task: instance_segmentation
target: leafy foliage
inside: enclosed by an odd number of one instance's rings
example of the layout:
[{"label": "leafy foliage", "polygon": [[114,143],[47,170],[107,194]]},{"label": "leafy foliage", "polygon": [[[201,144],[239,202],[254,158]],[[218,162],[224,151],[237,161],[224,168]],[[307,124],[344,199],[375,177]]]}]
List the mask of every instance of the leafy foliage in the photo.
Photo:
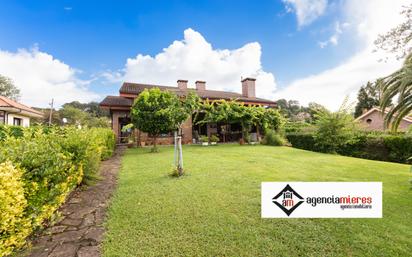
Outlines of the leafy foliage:
[{"label": "leafy foliage", "polygon": [[369,110],[376,106],[379,106],[380,100],[380,91],[379,86],[380,82],[378,79],[378,81],[374,83],[369,82],[368,81],[366,85],[361,87],[358,93],[357,99],[358,101],[355,107],[355,115],[354,113],[355,118],[360,116],[363,113],[364,109]]},{"label": "leafy foliage", "polygon": [[64,108],[70,106],[83,111],[89,114],[93,117],[110,117],[110,115],[109,111],[104,109],[100,108],[99,103],[95,102],[83,103],[81,103],[77,101],[72,101],[74,102],[66,103],[62,106]]},{"label": "leafy foliage", "polygon": [[408,4],[410,5],[405,6],[403,11],[400,13],[405,17],[405,21],[385,34],[379,35],[378,39],[375,40],[375,44],[378,48],[382,49],[391,53],[396,53],[398,60],[406,56],[410,53],[412,49],[411,45],[412,35],[412,4]]},{"label": "leafy foliage", "polygon": [[314,123],[316,119],[315,115],[317,112],[325,109],[325,107],[319,104],[314,102],[310,102],[307,107],[300,105],[299,101],[293,100],[280,99],[276,101],[276,102],[281,114],[286,117],[289,121],[294,122],[301,122]]},{"label": "leafy foliage", "polygon": [[382,96],[381,104],[380,105],[383,110],[390,106],[391,101],[394,97],[398,96],[398,100],[396,104],[391,108],[385,117],[385,127],[391,127],[392,131],[396,131],[400,124],[403,118],[409,115],[412,111],[412,54],[409,54],[406,59],[401,69],[395,72],[384,79],[381,84]]},{"label": "leafy foliage", "polygon": [[266,145],[277,146],[281,146],[286,145],[286,139],[281,135],[275,131],[271,130],[269,130],[265,132],[265,135],[262,141],[262,144]]},{"label": "leafy foliage", "polygon": [[354,120],[353,116],[349,113],[350,108],[347,104],[347,99],[338,111],[333,112],[326,110],[319,111],[317,115],[317,119],[316,123],[317,129],[314,136],[317,145],[321,151],[326,152],[337,152],[340,147],[345,144],[349,143],[353,138],[353,134],[356,129]]},{"label": "leafy foliage", "polygon": [[284,125],[284,119],[277,109],[266,109],[260,106],[249,106],[236,101],[216,100],[218,101],[205,101],[200,111],[205,114],[203,120],[195,121],[197,124],[206,123],[215,123],[222,122],[228,124],[240,123],[242,127],[242,137],[244,141],[249,142],[249,134],[252,127],[253,126],[264,129],[270,129],[277,130]]},{"label": "leafy foliage", "polygon": [[[0,165],[8,166],[7,172],[22,172],[14,175],[18,182],[11,185],[13,190],[20,192],[19,186],[23,187],[26,205],[22,214],[15,218],[22,217],[25,227],[16,227],[10,230],[0,230],[0,240],[11,241],[5,251],[20,247],[24,242],[25,237],[29,234],[26,230],[31,231],[41,227],[44,222],[52,218],[54,213],[65,200],[70,191],[81,183],[85,183],[97,174],[100,160],[109,156],[113,152],[114,142],[114,134],[108,129],[77,129],[69,127],[33,127],[23,129],[22,135],[12,135],[9,128],[4,129],[6,135],[0,142]],[[7,205],[0,208],[13,208],[7,200],[7,195],[0,193],[0,202]],[[10,166],[14,167],[19,171],[14,171]],[[5,255],[1,251],[0,256]]]},{"label": "leafy foliage", "polygon": [[219,142],[219,137],[218,137],[215,135],[211,135],[210,140],[211,142],[215,142],[215,143]]},{"label": "leafy foliage", "polygon": [[[367,132],[358,132],[353,134],[352,140],[340,146],[336,152],[342,155],[375,160],[396,162],[403,163],[410,163],[412,160],[408,159],[412,154],[412,136],[403,134],[390,134]],[[290,133],[286,134],[287,139],[292,145],[294,147],[311,151],[322,152],[325,150],[316,143],[314,133],[303,133]]]},{"label": "leafy foliage", "polygon": [[0,95],[11,99],[16,101],[19,99],[20,95],[20,90],[16,87],[11,79],[7,77],[0,75]]},{"label": "leafy foliage", "polygon": [[76,102],[66,103],[58,110],[47,108],[44,109],[40,108],[34,108],[44,113],[43,117],[37,118],[32,119],[32,123],[43,124],[49,124],[50,111],[52,111],[52,124],[57,125],[77,125],[89,127],[95,127],[108,128],[110,125],[110,123],[108,111],[104,110],[99,107],[98,103],[94,102],[86,103],[82,103],[75,101]]},{"label": "leafy foliage", "polygon": [[284,132],[287,133],[306,132],[310,132],[315,130],[316,128],[313,124],[305,122],[286,122],[284,126],[283,127]]},{"label": "leafy foliage", "polygon": [[194,94],[190,94],[182,99],[180,99],[174,94],[168,91],[162,91],[158,88],[153,88],[151,89],[146,89],[136,98],[131,111],[132,122],[135,128],[147,133],[153,137],[154,143],[152,150],[156,151],[157,138],[159,134],[166,133],[177,130],[199,104],[199,98]]},{"label": "leafy foliage", "polygon": [[24,184],[22,181],[22,171],[19,169],[14,167],[11,162],[6,162],[0,164],[0,222],[0,256],[10,255],[15,247],[21,247],[24,243],[26,237],[30,235],[31,231],[30,220],[27,216],[24,216],[25,209],[27,208],[27,201],[24,195]]}]

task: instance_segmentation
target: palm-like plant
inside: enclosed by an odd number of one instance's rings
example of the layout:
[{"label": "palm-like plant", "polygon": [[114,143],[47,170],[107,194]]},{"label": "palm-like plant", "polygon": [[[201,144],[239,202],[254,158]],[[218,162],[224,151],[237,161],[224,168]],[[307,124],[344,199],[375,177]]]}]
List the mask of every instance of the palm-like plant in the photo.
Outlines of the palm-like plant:
[{"label": "palm-like plant", "polygon": [[385,128],[391,127],[392,131],[396,131],[399,125],[403,118],[407,116],[412,110],[412,53],[407,56],[401,69],[386,77],[380,82],[382,84],[380,85],[382,92],[381,101],[380,106],[383,111],[391,105],[391,101],[394,97],[398,96],[398,100],[396,104],[391,108],[385,117]]}]

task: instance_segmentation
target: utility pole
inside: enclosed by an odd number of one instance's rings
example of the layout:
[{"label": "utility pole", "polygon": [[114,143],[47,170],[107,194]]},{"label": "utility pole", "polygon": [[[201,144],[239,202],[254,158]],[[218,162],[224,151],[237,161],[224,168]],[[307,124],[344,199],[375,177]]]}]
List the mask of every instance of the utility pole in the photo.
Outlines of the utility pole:
[{"label": "utility pole", "polygon": [[52,124],[52,116],[53,108],[54,100],[52,97],[52,100],[50,104],[51,108],[50,107],[49,120],[49,126],[53,125]]}]

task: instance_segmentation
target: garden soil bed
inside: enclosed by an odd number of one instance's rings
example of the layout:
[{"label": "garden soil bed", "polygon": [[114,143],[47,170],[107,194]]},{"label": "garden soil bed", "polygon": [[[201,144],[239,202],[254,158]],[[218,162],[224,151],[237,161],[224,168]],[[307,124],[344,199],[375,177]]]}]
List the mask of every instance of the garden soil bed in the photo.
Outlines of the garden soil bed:
[{"label": "garden soil bed", "polygon": [[100,246],[105,231],[103,226],[109,201],[117,183],[117,175],[120,169],[121,163],[121,156],[124,148],[117,148],[112,158],[102,162],[100,168],[100,178],[95,184],[82,189],[79,188],[74,191],[64,205],[59,210],[62,216],[56,224],[46,229],[32,241],[32,247],[23,255],[29,257],[91,257],[100,256]]}]

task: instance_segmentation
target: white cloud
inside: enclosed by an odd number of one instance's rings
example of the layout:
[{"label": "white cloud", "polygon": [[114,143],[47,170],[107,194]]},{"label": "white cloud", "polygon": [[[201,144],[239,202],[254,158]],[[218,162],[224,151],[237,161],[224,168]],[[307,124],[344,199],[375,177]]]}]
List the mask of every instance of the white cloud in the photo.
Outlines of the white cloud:
[{"label": "white cloud", "polygon": [[339,39],[340,39],[340,35],[342,34],[344,29],[346,29],[349,25],[350,24],[346,22],[341,24],[339,21],[335,23],[334,29],[334,33],[330,36],[328,40],[318,42],[318,46],[319,44],[320,48],[324,48],[328,46],[330,44],[335,46],[338,45]]},{"label": "white cloud", "polygon": [[353,39],[359,46],[360,50],[352,56],[337,66],[307,77],[297,79],[288,85],[283,89],[276,93],[276,98],[298,99],[303,104],[313,101],[323,104],[330,108],[335,109],[339,107],[344,97],[349,94],[353,101],[360,86],[368,81],[373,81],[378,78],[389,74],[400,67],[401,62],[393,58],[384,63],[378,61],[389,54],[383,52],[373,53],[374,46],[373,42],[379,33],[384,33],[401,22],[403,17],[399,14],[403,7],[408,1],[399,0],[393,1],[380,0],[368,1],[347,0],[344,5],[343,10],[343,18],[349,22],[354,29],[353,33],[346,33],[355,35]]},{"label": "white cloud", "polygon": [[295,12],[297,17],[298,25],[300,28],[311,23],[324,13],[326,9],[328,4],[328,0],[282,0],[286,5],[286,12]]},{"label": "white cloud", "polygon": [[48,54],[40,51],[36,48],[29,50],[21,49],[16,52],[11,52],[0,50],[0,74],[11,78],[15,84],[21,91],[21,102],[30,106],[43,107],[47,107],[52,98],[54,98],[56,105],[59,106],[67,102],[76,100],[85,102],[98,99],[98,95],[88,90],[87,87],[88,81],[81,80],[77,76],[78,71],[72,68],[68,65]]},{"label": "white cloud", "polygon": [[256,77],[256,92],[257,96],[269,98],[272,97],[276,87],[275,77],[272,73],[266,72],[262,69],[261,60],[261,47],[259,43],[255,42],[246,44],[240,48],[231,50],[227,49],[213,49],[212,45],[206,41],[204,37],[199,33],[189,28],[184,31],[184,39],[175,41],[161,52],[153,56],[139,54],[134,58],[128,58],[124,69],[115,73],[106,73],[106,78],[113,80],[149,83],[163,85],[176,85],[176,79],[185,79],[189,80],[189,85],[193,85],[196,80],[203,80],[207,82],[206,89],[225,90],[237,92],[241,92],[241,76],[246,77]]}]

